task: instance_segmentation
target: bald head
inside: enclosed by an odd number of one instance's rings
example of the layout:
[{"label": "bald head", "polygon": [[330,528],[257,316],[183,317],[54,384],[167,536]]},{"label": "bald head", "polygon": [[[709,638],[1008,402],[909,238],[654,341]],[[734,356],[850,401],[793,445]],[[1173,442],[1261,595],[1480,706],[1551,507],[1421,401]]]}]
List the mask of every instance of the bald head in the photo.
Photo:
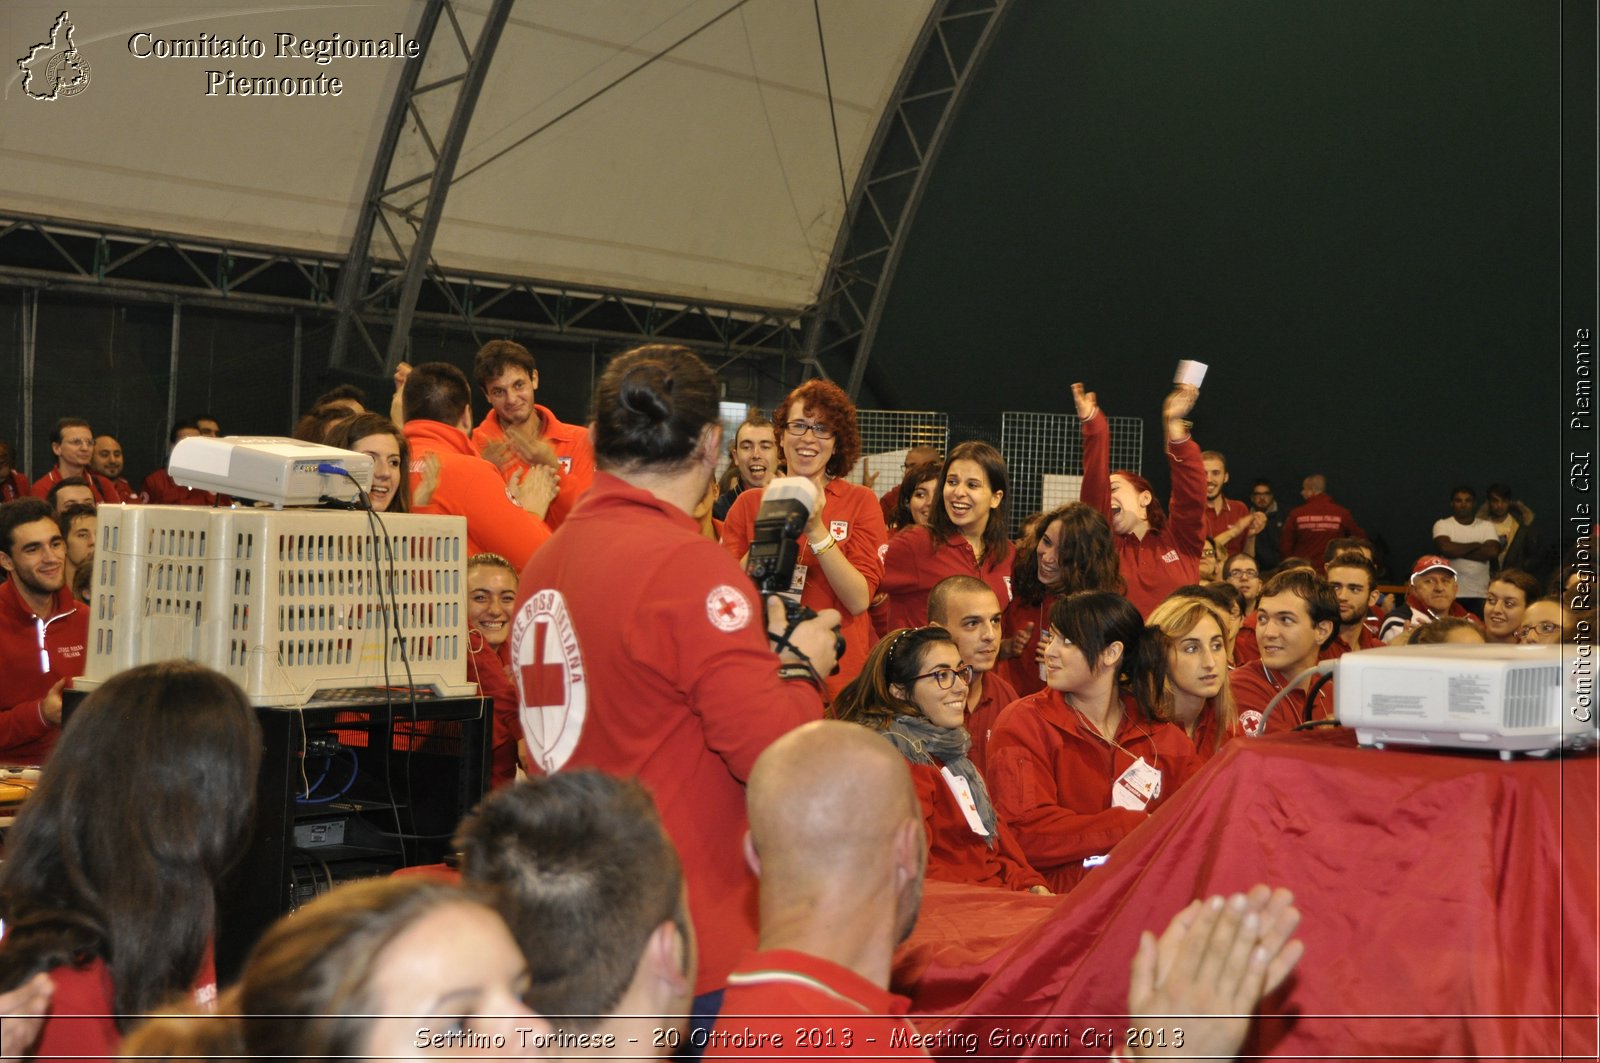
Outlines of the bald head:
[{"label": "bald head", "polygon": [[761,880],[762,948],[793,947],[831,958],[885,985],[893,946],[908,936],[916,922],[926,864],[927,841],[921,810],[904,757],[880,734],[853,723],[827,720],[809,723],[779,738],[757,759],[748,781],[749,857]]},{"label": "bald head", "polygon": [[1326,481],[1324,476],[1320,474],[1313,474],[1303,479],[1302,496],[1308,498],[1314,495],[1324,493],[1326,489]]},{"label": "bald head", "polygon": [[859,725],[838,721],[815,721],[778,738],[757,760],[749,778],[747,796],[751,837],[766,876],[793,856],[797,870],[860,859],[856,847],[883,846],[899,824],[909,818],[920,820],[920,809],[904,758],[881,735]]}]

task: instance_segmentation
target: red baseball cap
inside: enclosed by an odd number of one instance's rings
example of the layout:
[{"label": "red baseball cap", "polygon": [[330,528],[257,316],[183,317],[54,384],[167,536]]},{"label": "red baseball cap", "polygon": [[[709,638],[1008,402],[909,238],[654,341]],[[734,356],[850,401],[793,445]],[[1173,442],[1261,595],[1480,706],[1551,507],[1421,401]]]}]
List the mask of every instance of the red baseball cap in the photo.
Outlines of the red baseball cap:
[{"label": "red baseball cap", "polygon": [[1411,576],[1412,580],[1430,570],[1441,569],[1447,572],[1453,577],[1458,576],[1457,572],[1445,557],[1438,555],[1423,555],[1415,564]]}]

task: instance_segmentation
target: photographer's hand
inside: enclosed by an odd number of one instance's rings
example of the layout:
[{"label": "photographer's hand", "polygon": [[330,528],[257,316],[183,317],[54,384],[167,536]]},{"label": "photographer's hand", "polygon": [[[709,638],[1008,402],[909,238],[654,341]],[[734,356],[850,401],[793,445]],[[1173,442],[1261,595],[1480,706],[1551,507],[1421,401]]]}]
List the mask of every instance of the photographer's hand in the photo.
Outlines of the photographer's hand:
[{"label": "photographer's hand", "polygon": [[[808,663],[819,677],[830,675],[836,665],[835,638],[841,625],[841,616],[837,610],[827,609],[820,611],[816,617],[800,622],[787,639],[807,660],[788,649],[779,652],[780,660],[786,663]],[[775,596],[767,599],[766,605],[769,633],[781,637],[789,626],[783,601]]]}]

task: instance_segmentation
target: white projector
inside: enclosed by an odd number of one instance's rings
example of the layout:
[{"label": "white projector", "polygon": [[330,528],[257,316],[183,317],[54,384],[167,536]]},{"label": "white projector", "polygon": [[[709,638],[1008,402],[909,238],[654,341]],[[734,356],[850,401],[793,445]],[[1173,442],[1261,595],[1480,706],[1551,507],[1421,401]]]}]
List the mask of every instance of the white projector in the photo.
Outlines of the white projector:
[{"label": "white projector", "polygon": [[371,457],[351,451],[282,437],[213,437],[193,436],[177,441],[169,458],[168,473],[180,485],[267,503],[276,508],[317,505],[325,498],[354,503],[371,484],[373,463]]},{"label": "white projector", "polygon": [[1562,748],[1581,751],[1597,740],[1594,699],[1595,650],[1592,645],[1496,645],[1444,644],[1398,646],[1347,654],[1338,659],[1334,680],[1337,718],[1343,726],[1355,729],[1359,744],[1381,748],[1388,744],[1497,751],[1504,760],[1516,752],[1545,753]]}]

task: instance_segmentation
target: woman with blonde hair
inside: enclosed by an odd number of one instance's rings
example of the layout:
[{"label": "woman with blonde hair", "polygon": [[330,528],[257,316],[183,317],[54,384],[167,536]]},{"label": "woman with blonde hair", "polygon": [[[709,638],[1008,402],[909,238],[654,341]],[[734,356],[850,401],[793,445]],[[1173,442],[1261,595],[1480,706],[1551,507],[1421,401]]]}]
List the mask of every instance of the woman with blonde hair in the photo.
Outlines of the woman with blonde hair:
[{"label": "woman with blonde hair", "polygon": [[1160,709],[1167,720],[1185,731],[1202,761],[1209,760],[1226,742],[1243,735],[1228,680],[1229,655],[1226,632],[1227,620],[1213,605],[1200,598],[1174,596],[1160,603],[1148,617],[1148,626],[1160,630],[1166,644],[1166,674]]}]

